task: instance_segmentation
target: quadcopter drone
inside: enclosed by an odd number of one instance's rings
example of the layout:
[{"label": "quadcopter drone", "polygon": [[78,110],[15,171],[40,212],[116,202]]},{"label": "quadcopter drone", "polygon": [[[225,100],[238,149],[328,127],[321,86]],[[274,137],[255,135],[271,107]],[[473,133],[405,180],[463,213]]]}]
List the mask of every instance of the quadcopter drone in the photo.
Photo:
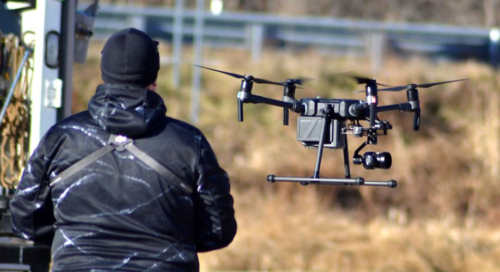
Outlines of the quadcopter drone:
[{"label": "quadcopter drone", "polygon": [[[368,138],[355,150],[352,161],[356,165],[362,165],[366,170],[381,169],[389,169],[392,164],[391,154],[387,152],[365,152],[362,157],[359,153],[366,145],[376,145],[378,136],[385,135],[393,128],[389,122],[379,119],[378,112],[397,111],[414,113],[413,130],[419,130],[421,112],[418,92],[418,88],[427,88],[437,85],[454,82],[468,80],[464,79],[422,84],[411,84],[393,87],[379,83],[374,79],[345,74],[342,75],[355,79],[358,84],[365,84],[366,100],[309,98],[295,99],[295,92],[306,79],[299,78],[278,82],[257,78],[247,74],[242,75],[201,66],[195,66],[232,76],[241,80],[241,86],[237,96],[237,103],[238,121],[243,122],[243,103],[266,104],[283,108],[284,112],[283,125],[289,125],[289,110],[299,114],[297,122],[297,140],[302,142],[305,147],[318,149],[313,177],[287,177],[271,175],[267,175],[268,182],[298,182],[303,185],[314,184],[379,186],[394,188],[398,185],[395,180],[381,181],[366,180],[361,177],[351,178],[348,147],[347,142],[347,135]],[[345,178],[320,178],[320,171],[323,148],[343,149]],[[282,101],[252,94],[253,83],[279,85],[284,87]],[[385,91],[398,92],[406,89],[408,102],[404,103],[382,106],[378,106],[378,91]],[[369,122],[368,126],[361,125],[360,121]],[[379,89],[378,86],[391,87]]]}]

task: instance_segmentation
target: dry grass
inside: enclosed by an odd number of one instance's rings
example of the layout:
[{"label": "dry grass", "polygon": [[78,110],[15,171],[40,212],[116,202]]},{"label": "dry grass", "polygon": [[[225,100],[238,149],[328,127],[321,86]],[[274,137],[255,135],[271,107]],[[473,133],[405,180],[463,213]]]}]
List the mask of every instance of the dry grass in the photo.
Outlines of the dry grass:
[{"label": "dry grass", "polygon": [[[260,64],[250,64],[246,52],[206,50],[204,65],[220,69],[275,80],[296,76],[307,76],[316,79],[298,92],[297,97],[364,98],[350,92],[360,87],[333,75],[339,72],[354,71],[377,78],[379,82],[397,85],[413,82],[420,83],[465,78],[471,78],[469,82],[445,85],[421,90],[422,117],[421,132],[412,132],[413,114],[385,113],[379,115],[395,126],[387,137],[379,138],[379,145],[369,149],[376,151],[390,151],[394,161],[392,169],[385,171],[367,171],[358,166],[351,168],[353,175],[374,179],[395,178],[400,183],[397,189],[361,187],[301,186],[297,184],[268,184],[265,180],[266,174],[312,176],[316,151],[303,148],[295,139],[296,129],[293,114],[289,127],[282,127],[282,113],[280,109],[259,105],[245,105],[245,123],[236,122],[236,94],[240,81],[209,71],[203,71],[203,88],[199,126],[209,139],[221,163],[231,176],[239,228],[235,241],[226,249],[201,255],[202,269],[206,271],[227,270],[356,271],[500,271],[499,221],[500,187],[500,79],[499,74],[485,65],[471,61],[462,63],[432,63],[419,59],[386,59],[382,70],[374,73],[365,68],[367,60],[321,55],[315,52],[305,52],[291,56],[290,52],[267,52]],[[171,66],[162,67],[159,79],[160,90],[169,108],[169,115],[189,121],[191,65],[183,66],[182,90],[174,90],[170,82]],[[83,111],[99,80],[97,55],[91,52],[88,64],[75,67],[74,111]],[[342,176],[342,153],[325,151],[321,176]],[[276,87],[256,85],[253,93],[280,98],[282,90]],[[404,102],[407,96],[403,93],[383,93],[380,97],[382,104]],[[352,153],[362,140],[350,138],[349,148]],[[186,63],[189,63],[189,53],[186,49]],[[162,48],[165,56],[170,48]]]},{"label": "dry grass", "polygon": [[223,250],[201,255],[201,264],[205,271],[219,270],[298,271],[492,271],[500,269],[500,230],[477,225],[465,227],[449,216],[438,220],[418,220],[407,222],[396,217],[388,218],[380,217],[363,223],[353,215],[327,209],[320,203],[314,190],[308,187],[292,198],[281,195],[248,192],[236,194],[239,226],[240,230],[231,246]]}]

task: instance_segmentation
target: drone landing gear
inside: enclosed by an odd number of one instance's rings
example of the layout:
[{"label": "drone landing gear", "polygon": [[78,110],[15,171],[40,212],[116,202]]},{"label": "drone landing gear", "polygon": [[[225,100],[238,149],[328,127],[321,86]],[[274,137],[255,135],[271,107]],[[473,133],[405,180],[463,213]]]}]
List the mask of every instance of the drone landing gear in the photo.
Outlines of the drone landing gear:
[{"label": "drone landing gear", "polygon": [[330,105],[323,110],[323,116],[322,114],[323,121],[320,140],[318,146],[318,150],[315,169],[313,177],[285,177],[272,175],[268,175],[267,178],[268,182],[272,183],[277,182],[298,182],[302,185],[314,184],[335,185],[342,185],[359,186],[363,185],[368,186],[378,186],[394,188],[398,185],[395,180],[381,181],[368,181],[361,177],[355,178],[351,178],[349,160],[347,139],[347,135],[344,133],[345,145],[343,149],[344,161],[345,178],[319,178],[322,155],[326,133],[326,129],[328,126],[333,111]]},{"label": "drone landing gear", "polygon": [[360,177],[358,178],[318,178],[296,177],[283,177],[272,175],[268,175],[267,178],[268,182],[272,183],[277,182],[298,182],[303,185],[313,184],[334,185],[344,185],[359,186],[363,185],[368,186],[373,186],[388,187],[393,188],[397,187],[397,183],[395,180],[381,181],[373,181],[363,180],[365,179]]}]

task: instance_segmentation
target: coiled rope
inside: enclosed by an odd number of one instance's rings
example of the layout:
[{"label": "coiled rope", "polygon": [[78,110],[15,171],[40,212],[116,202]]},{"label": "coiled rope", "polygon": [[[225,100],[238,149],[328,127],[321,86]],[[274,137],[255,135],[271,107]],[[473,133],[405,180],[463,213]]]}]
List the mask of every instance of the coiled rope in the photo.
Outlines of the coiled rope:
[{"label": "coiled rope", "polygon": [[[3,108],[6,101],[7,91],[15,84],[13,95],[6,109],[6,112],[0,125],[0,184],[3,188],[10,189],[15,188],[19,181],[28,157],[29,147],[30,111],[30,85],[33,74],[32,60],[30,59],[21,67],[23,57],[27,48],[18,36],[12,34],[4,35],[0,32],[0,92],[0,106]],[[22,69],[20,78],[17,82],[13,82],[15,74],[20,70],[18,69]]]}]

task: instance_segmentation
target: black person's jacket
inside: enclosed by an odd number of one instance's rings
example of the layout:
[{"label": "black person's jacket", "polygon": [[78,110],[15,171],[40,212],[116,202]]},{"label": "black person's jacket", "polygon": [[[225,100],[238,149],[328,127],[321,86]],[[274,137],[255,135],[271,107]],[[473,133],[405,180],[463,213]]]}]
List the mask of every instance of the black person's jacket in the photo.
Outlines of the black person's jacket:
[{"label": "black person's jacket", "polygon": [[[89,103],[89,110],[67,118],[53,126],[44,137],[28,162],[14,198],[10,204],[14,231],[18,236],[35,241],[52,241],[53,270],[77,270],[176,271],[195,271],[199,269],[197,252],[209,251],[227,246],[235,236],[236,226],[228,176],[219,166],[211,147],[201,132],[188,124],[165,116],[166,108],[160,96],[152,91],[105,84],[98,87],[96,93]],[[50,189],[49,180],[91,153],[105,146],[111,134],[124,135],[133,138],[136,146],[172,171],[193,187],[195,192],[190,196],[171,183],[127,151],[113,151],[67,179],[57,183]]]}]

